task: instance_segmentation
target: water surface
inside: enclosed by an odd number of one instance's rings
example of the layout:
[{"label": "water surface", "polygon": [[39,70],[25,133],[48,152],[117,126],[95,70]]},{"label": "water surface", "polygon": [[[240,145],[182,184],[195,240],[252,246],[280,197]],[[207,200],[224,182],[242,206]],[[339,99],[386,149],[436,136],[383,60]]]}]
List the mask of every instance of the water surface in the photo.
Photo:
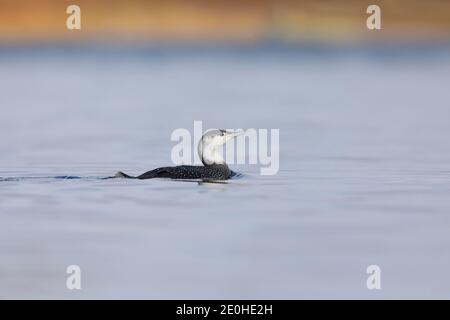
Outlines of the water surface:
[{"label": "water surface", "polygon": [[[0,56],[0,155],[0,298],[412,298],[449,298],[450,292],[450,151],[448,139],[450,135],[450,52],[447,47],[430,50],[371,50],[367,48],[343,50],[308,49],[288,50],[213,50],[204,52],[176,49],[142,51],[79,49],[3,50]],[[260,176],[258,166],[231,166],[244,176],[225,184],[206,184],[161,180],[100,179],[121,170],[134,175],[170,163],[170,135],[175,128],[193,129],[193,120],[202,120],[205,128],[280,128],[280,172],[274,176]],[[67,265],[78,264],[82,270],[82,291],[68,291],[65,286]],[[366,287],[366,267],[374,263],[382,269],[382,291],[369,291]]]}]

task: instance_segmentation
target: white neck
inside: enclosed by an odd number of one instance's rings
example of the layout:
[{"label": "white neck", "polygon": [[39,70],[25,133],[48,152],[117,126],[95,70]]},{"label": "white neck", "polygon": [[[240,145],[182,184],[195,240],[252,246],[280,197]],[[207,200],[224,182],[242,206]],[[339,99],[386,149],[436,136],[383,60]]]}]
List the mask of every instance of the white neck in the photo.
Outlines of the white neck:
[{"label": "white neck", "polygon": [[218,149],[223,144],[217,145],[210,143],[204,143],[201,139],[198,146],[198,151],[199,157],[204,165],[206,166],[214,164],[226,164]]}]

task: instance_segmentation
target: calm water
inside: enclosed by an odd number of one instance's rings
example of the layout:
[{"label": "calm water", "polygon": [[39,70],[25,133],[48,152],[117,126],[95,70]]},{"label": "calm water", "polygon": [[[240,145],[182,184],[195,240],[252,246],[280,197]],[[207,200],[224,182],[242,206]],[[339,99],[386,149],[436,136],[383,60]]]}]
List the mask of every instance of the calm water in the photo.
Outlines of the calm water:
[{"label": "calm water", "polygon": [[[141,51],[85,49],[2,50],[0,56],[0,136],[0,298],[450,298],[450,94],[450,49],[446,48],[431,50],[309,50],[210,50],[202,51],[174,49]],[[227,184],[205,184],[159,180],[137,181],[119,179],[99,180],[120,170],[133,174],[170,164],[171,134],[175,128],[193,129],[193,120],[202,120],[205,128],[280,128],[280,173],[274,176],[259,176],[259,166],[232,166],[244,176]],[[369,291],[366,287],[366,267],[374,263],[382,269],[382,291]],[[78,264],[82,270],[82,291],[65,289],[67,265]],[[54,179],[63,175],[78,176],[82,179]]]}]

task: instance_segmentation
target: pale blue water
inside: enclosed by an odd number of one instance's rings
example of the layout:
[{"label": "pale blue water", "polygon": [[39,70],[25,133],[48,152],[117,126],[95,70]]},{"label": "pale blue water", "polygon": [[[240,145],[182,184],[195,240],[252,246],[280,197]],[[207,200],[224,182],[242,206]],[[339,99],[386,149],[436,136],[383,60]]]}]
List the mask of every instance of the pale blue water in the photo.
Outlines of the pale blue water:
[{"label": "pale blue water", "polygon": [[[370,48],[337,49],[321,48],[198,49],[164,48],[135,50],[96,48],[65,48],[1,49],[0,58],[0,251],[0,298],[450,298],[450,147],[450,49],[445,47],[430,49],[414,47],[404,49]],[[280,128],[280,172],[274,176],[260,176],[258,166],[232,166],[244,176],[223,185],[157,180],[99,180],[121,170],[134,175],[170,163],[170,135],[175,128],[193,129],[193,120],[203,120],[205,128]],[[369,291],[366,287],[366,266],[378,264],[382,271],[382,291]],[[67,265],[78,264],[82,270],[82,291],[65,289]]]}]

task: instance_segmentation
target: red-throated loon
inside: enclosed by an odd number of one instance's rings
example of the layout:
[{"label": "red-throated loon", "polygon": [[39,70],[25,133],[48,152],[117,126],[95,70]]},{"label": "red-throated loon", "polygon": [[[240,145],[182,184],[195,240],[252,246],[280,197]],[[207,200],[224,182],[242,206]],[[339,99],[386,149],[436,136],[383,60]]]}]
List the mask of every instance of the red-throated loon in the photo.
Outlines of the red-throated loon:
[{"label": "red-throated loon", "polygon": [[242,130],[236,131],[228,131],[220,129],[218,130],[210,130],[203,135],[198,145],[198,154],[204,166],[193,166],[185,165],[170,167],[163,167],[152,170],[135,177],[130,176],[122,172],[117,172],[116,177],[139,179],[166,178],[175,179],[197,179],[220,180],[227,180],[235,174],[229,168],[220,154],[218,149],[228,141],[246,132]]}]

